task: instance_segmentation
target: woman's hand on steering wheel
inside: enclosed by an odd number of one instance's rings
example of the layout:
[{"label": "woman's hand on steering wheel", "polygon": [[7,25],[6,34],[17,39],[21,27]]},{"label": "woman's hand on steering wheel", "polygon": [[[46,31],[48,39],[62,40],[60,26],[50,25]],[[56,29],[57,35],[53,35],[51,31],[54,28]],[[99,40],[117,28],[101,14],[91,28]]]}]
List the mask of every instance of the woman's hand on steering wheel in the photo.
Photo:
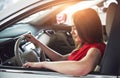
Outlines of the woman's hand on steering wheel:
[{"label": "woman's hand on steering wheel", "polygon": [[25,40],[27,40],[31,42],[36,45],[37,45],[38,41],[39,42],[34,36],[30,34],[27,34],[23,36],[27,39]]}]

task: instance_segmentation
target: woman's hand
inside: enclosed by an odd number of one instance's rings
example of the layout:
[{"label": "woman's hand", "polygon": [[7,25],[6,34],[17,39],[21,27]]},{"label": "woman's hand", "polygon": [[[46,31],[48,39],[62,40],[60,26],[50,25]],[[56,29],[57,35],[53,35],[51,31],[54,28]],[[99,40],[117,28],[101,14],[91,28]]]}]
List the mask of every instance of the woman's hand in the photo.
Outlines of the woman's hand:
[{"label": "woman's hand", "polygon": [[40,62],[28,62],[24,64],[23,63],[23,67],[28,68],[42,68],[42,63]]},{"label": "woman's hand", "polygon": [[26,37],[25,38],[29,41],[36,45],[37,45],[38,41],[33,35],[29,34],[28,34],[24,36]]}]

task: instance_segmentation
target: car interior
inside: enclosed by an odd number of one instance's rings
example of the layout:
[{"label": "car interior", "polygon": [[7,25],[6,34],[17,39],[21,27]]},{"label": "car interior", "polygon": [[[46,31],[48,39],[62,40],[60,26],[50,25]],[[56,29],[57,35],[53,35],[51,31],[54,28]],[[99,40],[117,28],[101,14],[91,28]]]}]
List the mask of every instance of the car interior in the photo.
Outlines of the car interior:
[{"label": "car interior", "polygon": [[[57,6],[57,7],[52,9],[54,10],[49,12],[49,10],[45,11],[47,13],[48,11],[49,18],[45,19],[44,15],[40,18],[35,18],[26,23],[21,22],[21,21],[8,28],[7,28],[2,31],[0,31],[0,66],[7,67],[7,66],[16,67],[19,69],[20,66],[27,61],[34,61],[32,62],[38,61],[36,62],[43,61],[53,61],[48,57],[47,57],[41,49],[37,47],[33,44],[25,40],[23,36],[25,35],[23,34],[32,34],[39,40],[45,44],[52,49],[62,54],[67,54],[72,51],[75,47],[75,46],[74,42],[70,33],[71,29],[71,28],[69,25],[65,24],[57,24],[56,21],[56,16],[60,11],[64,9],[58,10],[56,9],[60,9],[61,6]],[[103,25],[103,36],[105,40],[107,47],[106,45],[105,53],[98,66],[94,71],[89,74],[113,75],[120,75],[120,63],[119,59],[120,59],[119,55],[120,49],[119,51],[120,42],[120,38],[118,34],[120,33],[119,29],[120,11],[120,4],[114,3],[111,3],[108,7],[106,13],[106,25]],[[33,68],[31,68],[27,70],[31,70]],[[43,70],[41,69],[36,69],[39,70]],[[38,21],[42,21],[42,23],[40,22]],[[34,58],[29,58],[32,57]],[[46,70],[49,71],[51,70]]]},{"label": "car interior", "polygon": [[[1,33],[0,38],[0,50],[3,52],[0,52],[0,57],[1,65],[8,66],[21,66],[20,62],[21,63],[20,60],[21,59],[18,53],[14,52],[16,50],[13,48],[17,47],[14,45],[19,45],[20,50],[24,53],[22,57],[23,58],[27,60],[25,61],[44,61],[44,60],[41,55],[42,54],[36,53],[36,52],[34,48],[36,47],[31,43],[25,40],[21,40],[21,42],[16,44],[17,40],[18,40],[19,36],[23,35],[29,32],[29,33],[34,35],[35,36],[42,42],[47,45],[51,48],[62,54],[67,54],[72,51],[74,47],[74,43],[72,39],[72,37],[70,33],[71,27],[64,24],[56,24],[56,14],[60,12],[57,10],[56,11],[56,7],[50,10],[46,10],[44,11],[48,13],[46,14],[45,14],[45,12],[43,16],[39,18],[34,18],[31,22],[31,19],[29,22],[25,23],[21,22],[21,21],[15,24],[8,28],[7,28],[0,32]],[[46,15],[49,16],[47,14],[51,15],[49,18],[45,19]],[[37,60],[37,57],[41,57],[40,60]],[[57,6],[57,9],[59,9],[60,7],[61,6]],[[39,24],[42,22],[38,22],[41,21],[45,23]],[[30,18],[32,17],[29,17],[24,20]],[[19,60],[17,58],[15,57],[19,57]],[[37,54],[38,56],[34,55]],[[37,13],[38,15],[40,14],[38,13]],[[27,55],[29,57],[28,59]],[[33,59],[30,58],[33,57]],[[17,62],[20,61],[19,62],[18,64]],[[50,11],[53,10],[52,12]],[[27,54],[25,53],[28,52]],[[47,58],[50,60],[48,57]],[[65,6],[64,4],[63,6]],[[35,13],[34,15],[36,15]],[[32,49],[32,53],[31,51]],[[40,52],[42,52],[41,50]],[[12,52],[14,53],[11,53]],[[16,59],[18,60],[15,60]]]}]

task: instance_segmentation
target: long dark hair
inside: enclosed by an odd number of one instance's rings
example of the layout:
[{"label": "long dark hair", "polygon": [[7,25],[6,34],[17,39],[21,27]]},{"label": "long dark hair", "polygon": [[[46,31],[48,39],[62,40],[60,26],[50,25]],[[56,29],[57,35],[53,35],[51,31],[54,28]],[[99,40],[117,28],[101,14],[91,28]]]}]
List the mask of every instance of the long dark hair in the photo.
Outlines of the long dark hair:
[{"label": "long dark hair", "polygon": [[73,22],[76,27],[76,28],[78,32],[79,37],[81,38],[84,43],[90,43],[99,42],[103,42],[102,30],[102,26],[101,21],[97,13],[94,9],[90,8],[82,10],[76,12],[76,13],[73,14]]}]

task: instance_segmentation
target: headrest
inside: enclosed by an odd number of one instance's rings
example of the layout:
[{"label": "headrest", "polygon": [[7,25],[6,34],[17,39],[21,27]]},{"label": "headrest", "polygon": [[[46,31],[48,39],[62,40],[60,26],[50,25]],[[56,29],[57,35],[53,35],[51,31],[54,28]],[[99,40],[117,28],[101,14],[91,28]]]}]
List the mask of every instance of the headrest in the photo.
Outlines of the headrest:
[{"label": "headrest", "polygon": [[114,14],[117,7],[117,4],[115,3],[111,3],[108,8],[107,10],[106,21],[106,31],[108,38],[110,33],[110,32],[113,21],[114,17],[115,14]]}]

